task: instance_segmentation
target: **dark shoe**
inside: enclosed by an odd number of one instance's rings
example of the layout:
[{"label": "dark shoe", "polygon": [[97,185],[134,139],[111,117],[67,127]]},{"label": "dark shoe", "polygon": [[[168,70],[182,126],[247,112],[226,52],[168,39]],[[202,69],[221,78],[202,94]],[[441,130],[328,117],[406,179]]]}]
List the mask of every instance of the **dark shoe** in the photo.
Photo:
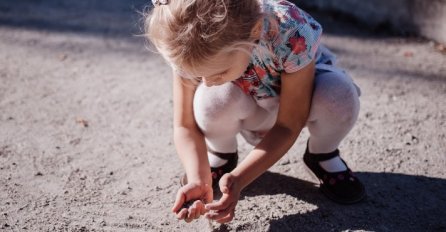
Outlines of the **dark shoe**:
[{"label": "dark shoe", "polygon": [[319,164],[319,162],[331,159],[339,155],[339,151],[337,148],[334,152],[322,154],[313,154],[308,151],[308,144],[303,158],[306,165],[319,180],[320,182],[320,189],[322,193],[330,199],[338,203],[345,204],[351,204],[356,203],[364,199],[366,195],[364,186],[359,180],[358,178],[354,176],[352,172],[348,167],[344,160],[341,159],[347,168],[347,170],[345,171],[331,173],[324,170]]},{"label": "dark shoe", "polygon": [[[232,171],[237,166],[238,160],[238,154],[237,152],[233,153],[221,153],[210,151],[208,151],[215,155],[221,158],[222,159],[228,160],[228,162],[222,166],[215,168],[211,167],[212,185],[212,189],[213,187],[214,191],[219,189],[219,181],[223,175]],[[181,178],[180,181],[181,186],[183,186],[187,184],[187,177],[185,173]]]}]

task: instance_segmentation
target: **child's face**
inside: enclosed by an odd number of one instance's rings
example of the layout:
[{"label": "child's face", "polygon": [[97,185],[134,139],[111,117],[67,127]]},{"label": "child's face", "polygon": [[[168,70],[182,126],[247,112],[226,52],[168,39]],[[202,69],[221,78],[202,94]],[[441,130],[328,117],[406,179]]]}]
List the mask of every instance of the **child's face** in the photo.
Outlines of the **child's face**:
[{"label": "child's face", "polygon": [[247,68],[249,64],[251,56],[248,52],[236,50],[229,53],[222,53],[215,56],[207,65],[203,65],[197,68],[194,76],[199,77],[207,87],[213,86],[217,86],[237,79],[243,75]]}]

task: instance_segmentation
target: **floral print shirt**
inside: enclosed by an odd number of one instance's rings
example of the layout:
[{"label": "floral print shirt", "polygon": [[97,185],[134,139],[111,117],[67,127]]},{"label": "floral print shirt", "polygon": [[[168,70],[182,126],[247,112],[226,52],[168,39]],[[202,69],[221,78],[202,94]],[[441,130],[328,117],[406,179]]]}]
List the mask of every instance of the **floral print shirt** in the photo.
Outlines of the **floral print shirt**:
[{"label": "floral print shirt", "polygon": [[233,82],[243,90],[247,94],[252,96],[258,100],[280,95],[281,77],[281,72],[292,73],[298,71],[315,59],[316,63],[321,62],[320,52],[318,52],[322,30],[321,25],[308,14],[290,2],[285,0],[261,0],[262,9],[266,16],[263,22],[263,29],[261,37],[259,41],[259,48],[254,49],[250,64],[244,74]]}]

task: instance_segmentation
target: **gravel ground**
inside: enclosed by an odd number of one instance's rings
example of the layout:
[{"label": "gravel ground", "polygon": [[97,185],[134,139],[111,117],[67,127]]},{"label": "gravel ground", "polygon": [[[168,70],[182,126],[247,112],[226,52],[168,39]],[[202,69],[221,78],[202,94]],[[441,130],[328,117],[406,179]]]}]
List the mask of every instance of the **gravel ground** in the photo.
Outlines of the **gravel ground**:
[{"label": "gravel ground", "polygon": [[[210,225],[204,219],[188,224],[177,221],[169,211],[183,172],[172,143],[172,112],[171,79],[169,68],[159,56],[148,51],[143,38],[138,35],[138,10],[142,10],[146,1],[89,1],[25,0],[18,2],[7,0],[0,3],[0,231],[446,231],[446,126],[446,55],[436,43],[416,38],[404,38],[381,31],[371,31],[336,15],[310,12],[324,25],[325,31],[324,43],[338,54],[340,65],[348,70],[362,90],[361,111],[357,125],[341,145],[344,158],[367,186],[368,197],[364,202],[349,206],[338,205],[324,198],[318,190],[315,181],[303,168],[302,155],[308,133],[305,129],[294,147],[275,165],[244,191],[237,207],[235,220],[227,225]],[[240,148],[243,158],[251,147],[241,140]]]}]

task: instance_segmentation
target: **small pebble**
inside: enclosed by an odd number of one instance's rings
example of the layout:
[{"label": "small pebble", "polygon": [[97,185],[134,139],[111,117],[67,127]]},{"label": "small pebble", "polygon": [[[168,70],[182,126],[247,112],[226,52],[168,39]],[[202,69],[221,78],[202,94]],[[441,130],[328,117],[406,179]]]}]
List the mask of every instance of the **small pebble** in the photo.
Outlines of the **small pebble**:
[{"label": "small pebble", "polygon": [[76,124],[77,123],[81,125],[86,128],[89,127],[89,122],[86,120],[82,118],[77,118],[76,120]]},{"label": "small pebble", "polygon": [[66,54],[60,54],[58,58],[60,62],[61,61],[65,61],[67,59],[68,55]]},{"label": "small pebble", "polygon": [[290,164],[290,160],[288,159],[284,159],[286,160],[282,160],[280,163],[280,165],[286,165]]}]

